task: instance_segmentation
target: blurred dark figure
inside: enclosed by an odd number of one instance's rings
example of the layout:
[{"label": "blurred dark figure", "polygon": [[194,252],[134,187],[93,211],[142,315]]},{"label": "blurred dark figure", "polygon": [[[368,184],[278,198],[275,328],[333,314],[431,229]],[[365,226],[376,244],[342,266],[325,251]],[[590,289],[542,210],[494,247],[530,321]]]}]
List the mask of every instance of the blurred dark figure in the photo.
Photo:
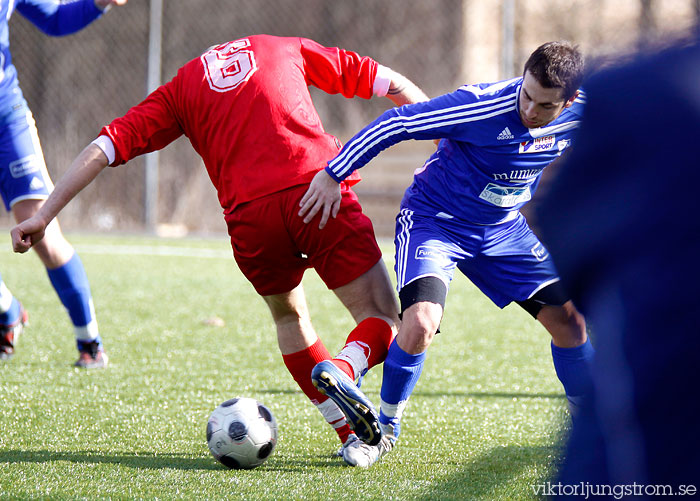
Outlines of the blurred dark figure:
[{"label": "blurred dark figure", "polygon": [[574,424],[559,481],[564,485],[591,484],[593,494],[596,485],[626,486],[625,495],[653,497],[653,485],[673,486],[673,492],[691,494],[700,488],[700,278],[700,196],[694,192],[700,183],[700,47],[696,41],[655,55],[641,56],[624,66],[599,72],[583,84],[589,98],[578,140],[538,211],[542,234],[568,291],[591,325],[597,351],[594,363],[595,396]]}]

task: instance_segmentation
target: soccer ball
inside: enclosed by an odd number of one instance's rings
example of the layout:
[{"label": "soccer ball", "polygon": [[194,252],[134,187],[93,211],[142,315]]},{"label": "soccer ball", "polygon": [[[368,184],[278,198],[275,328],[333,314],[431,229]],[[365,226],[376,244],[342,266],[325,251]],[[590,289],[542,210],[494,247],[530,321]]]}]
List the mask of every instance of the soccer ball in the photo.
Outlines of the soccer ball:
[{"label": "soccer ball", "polygon": [[213,456],[226,467],[233,469],[252,469],[263,463],[272,453],[277,442],[277,423],[271,411],[261,403],[252,398],[238,397],[223,403],[213,411],[207,423],[206,436],[208,446]]}]

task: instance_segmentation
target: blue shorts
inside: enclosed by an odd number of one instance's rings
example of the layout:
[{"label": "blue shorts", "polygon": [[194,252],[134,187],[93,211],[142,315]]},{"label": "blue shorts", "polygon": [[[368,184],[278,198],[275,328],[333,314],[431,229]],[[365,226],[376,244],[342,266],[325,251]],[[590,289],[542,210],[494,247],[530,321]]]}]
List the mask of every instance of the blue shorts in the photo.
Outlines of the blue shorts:
[{"label": "blue shorts", "polygon": [[30,111],[26,106],[19,106],[15,109],[0,117],[0,191],[5,207],[9,211],[14,204],[24,199],[46,199],[54,188],[46,168],[34,120]]},{"label": "blue shorts", "polygon": [[396,250],[396,261],[397,291],[420,277],[437,277],[449,288],[456,267],[498,306],[502,308],[511,302],[526,300],[543,288],[559,280],[555,267],[547,250],[534,234],[521,214],[512,221],[493,226],[477,225],[451,219],[418,215],[404,208],[397,217],[395,242]]}]

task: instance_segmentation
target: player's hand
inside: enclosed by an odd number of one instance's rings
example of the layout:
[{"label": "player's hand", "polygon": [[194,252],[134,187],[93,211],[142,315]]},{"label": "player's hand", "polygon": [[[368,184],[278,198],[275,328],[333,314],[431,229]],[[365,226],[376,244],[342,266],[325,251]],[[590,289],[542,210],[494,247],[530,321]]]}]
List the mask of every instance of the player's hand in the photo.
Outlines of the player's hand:
[{"label": "player's hand", "polygon": [[304,218],[303,221],[308,224],[320,211],[321,214],[321,220],[318,228],[323,230],[330,216],[335,218],[339,212],[341,201],[341,195],[340,186],[324,169],[317,173],[310,184],[309,188],[300,201],[300,207],[299,216]]},{"label": "player's hand", "polygon": [[29,249],[43,238],[47,224],[42,220],[36,217],[32,217],[18,224],[11,230],[12,244],[14,252],[21,253],[26,253]]},{"label": "player's hand", "polygon": [[128,0],[94,0],[95,4],[100,10],[104,10],[108,7],[110,7],[114,5],[119,6],[125,5],[126,4]]}]

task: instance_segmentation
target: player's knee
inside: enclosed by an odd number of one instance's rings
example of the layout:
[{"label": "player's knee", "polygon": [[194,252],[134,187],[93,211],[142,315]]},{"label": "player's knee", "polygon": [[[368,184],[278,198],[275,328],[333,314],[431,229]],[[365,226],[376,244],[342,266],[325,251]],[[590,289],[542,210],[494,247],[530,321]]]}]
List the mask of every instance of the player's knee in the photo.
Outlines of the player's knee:
[{"label": "player's knee", "polygon": [[571,301],[567,301],[564,305],[558,306],[547,305],[542,307],[537,318],[549,332],[552,337],[554,344],[561,347],[572,347],[579,346],[586,342],[587,338],[585,318],[575,307]]},{"label": "player's knee", "polygon": [[440,304],[425,301],[414,304],[403,312],[403,317],[398,340],[399,344],[404,351],[414,354],[426,351],[428,347],[431,343],[438,329],[442,315],[442,307]]},{"label": "player's knee", "polygon": [[436,277],[430,276],[417,279],[404,286],[399,293],[401,308],[401,327],[399,333],[399,345],[409,353],[419,353],[425,351],[439,329],[447,293],[447,287],[443,281]]},{"label": "player's knee", "polygon": [[305,313],[307,310],[305,303],[295,297],[294,293],[287,293],[264,296],[263,297],[276,324],[295,322],[308,315]]},{"label": "player's knee", "polygon": [[42,240],[35,244],[33,248],[46,268],[53,269],[61,267],[71,259],[75,252],[72,246],[63,236],[60,232],[56,233],[51,232],[47,232]]},{"label": "player's knee", "polygon": [[29,198],[30,199],[21,200],[12,205],[12,212],[17,223],[19,223],[34,216],[45,202],[45,200]]},{"label": "player's knee", "polygon": [[571,341],[581,344],[585,342],[587,338],[585,317],[577,310],[572,301],[569,301],[561,307],[563,311],[563,322],[566,326],[566,330],[569,334]]},{"label": "player's knee", "polygon": [[566,315],[567,323],[571,325],[573,329],[578,331],[585,332],[586,328],[586,324],[584,316],[578,311],[572,301],[569,301],[563,305]]}]

